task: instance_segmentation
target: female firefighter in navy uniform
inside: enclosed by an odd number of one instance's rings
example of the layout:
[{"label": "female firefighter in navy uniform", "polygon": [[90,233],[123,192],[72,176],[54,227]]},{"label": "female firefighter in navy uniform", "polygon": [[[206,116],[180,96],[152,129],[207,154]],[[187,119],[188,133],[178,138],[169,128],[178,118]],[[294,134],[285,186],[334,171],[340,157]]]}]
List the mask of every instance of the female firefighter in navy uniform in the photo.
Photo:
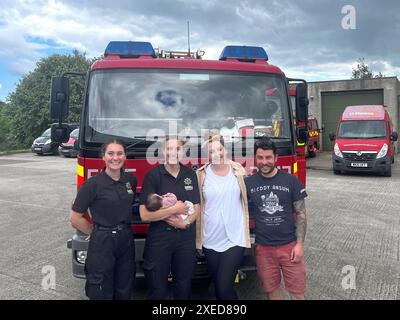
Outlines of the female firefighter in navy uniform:
[{"label": "female firefighter in navy uniform", "polygon": [[[123,142],[118,140],[110,140],[102,146],[102,155],[106,166],[98,175],[87,180],[80,189],[72,206],[71,219],[72,226],[84,233],[90,235],[90,239],[85,267],[85,271],[87,279],[85,288],[86,294],[90,299],[130,299],[135,274],[134,243],[131,230],[132,216],[132,208],[137,182],[135,175],[125,173],[122,169],[126,159],[126,152]],[[81,215],[89,209],[92,217],[94,227]]]}]

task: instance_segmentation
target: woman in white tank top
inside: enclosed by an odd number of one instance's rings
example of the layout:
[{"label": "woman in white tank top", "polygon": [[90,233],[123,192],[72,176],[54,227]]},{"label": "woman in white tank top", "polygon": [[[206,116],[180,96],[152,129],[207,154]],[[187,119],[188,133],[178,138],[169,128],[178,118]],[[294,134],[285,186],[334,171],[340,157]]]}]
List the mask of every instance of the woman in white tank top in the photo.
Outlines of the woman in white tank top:
[{"label": "woman in white tank top", "polygon": [[238,299],[234,287],[234,282],[236,274],[242,260],[245,248],[250,248],[249,217],[248,213],[246,188],[244,182],[245,170],[240,164],[227,159],[224,141],[221,135],[213,135],[208,142],[208,148],[209,162],[197,171],[201,198],[201,214],[197,221],[197,227],[196,244],[198,249],[202,249],[207,259],[209,273],[214,283],[217,299]]}]

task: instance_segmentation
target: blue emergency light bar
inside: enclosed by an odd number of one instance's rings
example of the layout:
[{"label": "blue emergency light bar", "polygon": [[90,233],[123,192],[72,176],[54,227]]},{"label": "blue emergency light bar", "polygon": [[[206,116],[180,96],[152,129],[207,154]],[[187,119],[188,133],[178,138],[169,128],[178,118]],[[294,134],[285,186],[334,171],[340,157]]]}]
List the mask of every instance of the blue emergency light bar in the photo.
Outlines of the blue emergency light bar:
[{"label": "blue emergency light bar", "polygon": [[156,58],[155,52],[150,42],[146,42],[124,41],[111,41],[107,46],[105,50],[104,56],[106,57],[109,55],[118,55],[122,57],[129,57],[150,56]]},{"label": "blue emergency light bar", "polygon": [[268,56],[266,52],[263,47],[247,46],[241,46],[229,45],[231,46],[226,46],[223,50],[220,56],[219,60],[225,60],[229,58],[241,60],[263,60],[268,61]]}]

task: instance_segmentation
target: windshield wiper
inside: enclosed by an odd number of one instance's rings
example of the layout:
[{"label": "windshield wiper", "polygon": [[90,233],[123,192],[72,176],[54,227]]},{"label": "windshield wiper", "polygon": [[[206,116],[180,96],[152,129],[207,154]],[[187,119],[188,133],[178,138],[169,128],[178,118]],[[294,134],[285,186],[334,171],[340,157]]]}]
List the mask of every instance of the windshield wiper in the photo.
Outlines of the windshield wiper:
[{"label": "windshield wiper", "polygon": [[344,137],[338,136],[339,139],[376,139],[380,138],[384,139],[386,137],[382,136],[378,136],[366,137],[357,136],[359,137],[346,137],[348,136]]},{"label": "windshield wiper", "polygon": [[367,137],[364,139],[380,139],[378,138],[383,139],[386,137],[384,136],[370,136],[372,137]]},{"label": "windshield wiper", "polygon": [[136,140],[134,141],[130,144],[125,147],[127,151],[131,149],[135,146],[141,143],[151,143],[155,141],[152,141],[146,140],[146,137],[136,137],[131,140]]},{"label": "windshield wiper", "polygon": [[343,136],[339,136],[336,138],[341,139],[364,139],[361,137],[353,137],[349,136],[351,137]]}]

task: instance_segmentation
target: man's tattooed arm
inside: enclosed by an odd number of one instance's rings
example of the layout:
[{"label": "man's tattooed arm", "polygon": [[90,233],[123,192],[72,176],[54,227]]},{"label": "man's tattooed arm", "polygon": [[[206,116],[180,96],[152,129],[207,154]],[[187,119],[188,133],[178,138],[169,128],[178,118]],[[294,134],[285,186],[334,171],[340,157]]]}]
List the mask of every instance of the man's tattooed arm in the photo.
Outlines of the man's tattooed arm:
[{"label": "man's tattooed arm", "polygon": [[297,242],[300,243],[304,243],[306,232],[307,225],[306,214],[305,201],[303,198],[302,200],[296,201],[293,203],[294,207],[294,209],[297,215],[296,224],[296,228]]}]

